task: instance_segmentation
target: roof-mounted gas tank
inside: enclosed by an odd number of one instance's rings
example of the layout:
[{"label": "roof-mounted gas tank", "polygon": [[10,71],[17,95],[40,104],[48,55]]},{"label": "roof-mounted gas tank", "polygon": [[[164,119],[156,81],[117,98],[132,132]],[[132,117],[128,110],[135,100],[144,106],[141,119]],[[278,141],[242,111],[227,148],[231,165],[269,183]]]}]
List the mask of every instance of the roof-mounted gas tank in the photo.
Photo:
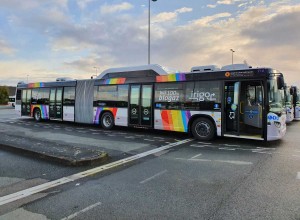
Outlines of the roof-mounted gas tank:
[{"label": "roof-mounted gas tank", "polygon": [[217,71],[221,69],[217,66],[215,65],[206,65],[204,66],[195,66],[191,68],[191,72],[204,72],[213,71]]}]

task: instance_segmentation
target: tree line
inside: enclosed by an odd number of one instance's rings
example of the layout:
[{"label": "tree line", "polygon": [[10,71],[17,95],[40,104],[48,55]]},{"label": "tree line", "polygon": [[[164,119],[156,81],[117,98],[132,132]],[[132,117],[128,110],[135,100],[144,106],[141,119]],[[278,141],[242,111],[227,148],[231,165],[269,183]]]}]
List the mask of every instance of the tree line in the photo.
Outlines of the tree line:
[{"label": "tree line", "polygon": [[8,103],[9,93],[8,88],[5,86],[0,86],[0,104],[6,104]]}]

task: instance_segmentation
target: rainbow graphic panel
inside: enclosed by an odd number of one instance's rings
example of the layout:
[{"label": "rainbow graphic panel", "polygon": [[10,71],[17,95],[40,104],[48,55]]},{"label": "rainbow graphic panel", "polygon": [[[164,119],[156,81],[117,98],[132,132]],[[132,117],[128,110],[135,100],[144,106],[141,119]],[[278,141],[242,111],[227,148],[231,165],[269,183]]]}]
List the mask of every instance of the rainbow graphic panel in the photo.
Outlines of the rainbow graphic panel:
[{"label": "rainbow graphic panel", "polygon": [[29,83],[27,87],[30,88],[37,88],[44,87],[44,83],[40,82],[36,83]]},{"label": "rainbow graphic panel", "polygon": [[183,73],[174,73],[176,74],[171,74],[159,76],[156,76],[156,82],[170,82],[185,81],[186,79],[185,74]]},{"label": "rainbow graphic panel", "polygon": [[184,132],[188,132],[188,124],[189,120],[191,117],[191,113],[190,111],[172,110],[161,110],[161,114],[162,122],[164,130],[175,131]]},{"label": "rainbow graphic panel", "polygon": [[118,109],[118,108],[101,107],[97,107],[96,113],[95,115],[94,124],[100,124],[100,116],[101,112],[105,110],[108,111],[112,112],[113,115],[116,121],[116,117]]},{"label": "rainbow graphic panel", "polygon": [[106,79],[103,84],[107,85],[116,84],[124,84],[126,80],[126,78],[113,78],[109,79]]},{"label": "rainbow graphic panel", "polygon": [[44,119],[49,119],[49,115],[48,110],[46,105],[37,104],[35,105],[31,105],[31,115],[33,118],[33,112],[34,108],[39,108],[41,112],[41,118]]}]

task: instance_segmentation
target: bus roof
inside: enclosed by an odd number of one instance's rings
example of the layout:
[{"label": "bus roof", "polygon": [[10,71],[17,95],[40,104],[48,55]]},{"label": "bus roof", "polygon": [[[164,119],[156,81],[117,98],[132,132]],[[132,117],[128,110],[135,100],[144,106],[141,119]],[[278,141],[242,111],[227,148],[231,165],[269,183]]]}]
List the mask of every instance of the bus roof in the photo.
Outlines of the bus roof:
[{"label": "bus roof", "polygon": [[112,68],[108,69],[104,71],[96,77],[98,78],[96,79],[102,79],[106,75],[112,73],[130,72],[133,72],[147,70],[152,70],[158,74],[159,75],[166,75],[171,72],[168,68],[160,66],[161,65],[155,64],[149,64],[151,65],[134,66],[130,67]]}]

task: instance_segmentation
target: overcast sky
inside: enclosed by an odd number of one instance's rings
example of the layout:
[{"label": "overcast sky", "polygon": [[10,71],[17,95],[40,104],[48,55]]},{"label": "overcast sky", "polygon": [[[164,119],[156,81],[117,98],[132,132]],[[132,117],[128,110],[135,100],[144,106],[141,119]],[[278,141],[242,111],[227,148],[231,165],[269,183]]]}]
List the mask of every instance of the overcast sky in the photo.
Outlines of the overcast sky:
[{"label": "overcast sky", "polygon": [[[148,34],[148,0],[28,0],[24,1],[16,0],[0,0],[0,85],[15,85],[19,81],[27,81],[27,75],[29,82],[52,81],[59,77],[70,77],[78,79],[90,78],[94,74],[99,73],[108,68],[117,67],[143,65],[147,64]],[[288,83],[300,86],[300,0],[284,0],[280,1],[258,0],[159,0],[151,3],[151,63],[174,68],[183,71],[189,71],[192,66],[214,64],[220,66],[231,64],[231,48],[235,50],[234,57],[234,63],[241,63],[245,61],[254,67],[271,67],[283,72]]]}]

